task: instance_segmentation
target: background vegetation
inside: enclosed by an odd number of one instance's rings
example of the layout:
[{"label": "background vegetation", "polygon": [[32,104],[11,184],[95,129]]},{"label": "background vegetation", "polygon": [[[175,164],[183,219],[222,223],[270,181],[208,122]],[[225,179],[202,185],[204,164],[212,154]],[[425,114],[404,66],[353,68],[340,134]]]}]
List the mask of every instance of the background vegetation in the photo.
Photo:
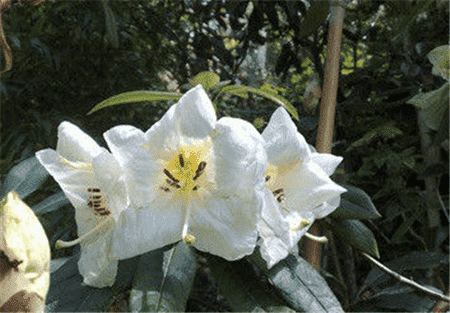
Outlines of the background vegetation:
[{"label": "background vegetation", "polygon": [[[87,112],[104,99],[123,92],[138,90],[167,90],[184,92],[190,88],[189,79],[203,71],[216,72],[223,81],[257,87],[268,84],[296,107],[300,117],[296,124],[309,143],[314,146],[318,119],[318,106],[323,79],[327,40],[329,1],[230,1],[222,0],[200,1],[46,1],[35,6],[27,2],[15,2],[3,14],[4,33],[13,53],[13,68],[1,76],[0,88],[1,106],[1,177],[2,181],[12,167],[41,149],[56,146],[57,125],[64,120],[72,121],[104,145],[101,134],[116,124],[131,124],[146,130],[172,105],[168,101],[115,106],[86,116]],[[436,154],[430,159],[423,144],[423,129],[418,128],[417,108],[405,102],[418,93],[438,89],[446,80],[432,74],[432,66],[426,55],[436,47],[448,44],[449,28],[449,9],[447,1],[386,0],[382,1],[355,1],[346,7],[333,154],[344,156],[344,163],[333,179],[360,187],[369,194],[382,217],[376,220],[363,222],[375,233],[382,262],[421,283],[448,293],[448,201],[448,109],[439,130],[426,130]],[[325,249],[322,272],[346,311],[422,311],[431,309],[435,301],[373,271],[370,263],[352,248],[335,238]],[[251,95],[246,99],[213,94],[220,116],[240,117],[251,122],[262,132],[276,106],[273,102]],[[206,262],[200,260],[195,287],[187,304],[190,311],[222,311],[231,309],[220,294]],[[61,210],[39,215],[53,246],[57,239],[67,239],[75,233],[75,224],[62,216],[74,216],[69,204]],[[50,179],[47,184],[26,200],[31,207],[60,189]],[[50,227],[56,221],[66,221],[57,228]]]}]

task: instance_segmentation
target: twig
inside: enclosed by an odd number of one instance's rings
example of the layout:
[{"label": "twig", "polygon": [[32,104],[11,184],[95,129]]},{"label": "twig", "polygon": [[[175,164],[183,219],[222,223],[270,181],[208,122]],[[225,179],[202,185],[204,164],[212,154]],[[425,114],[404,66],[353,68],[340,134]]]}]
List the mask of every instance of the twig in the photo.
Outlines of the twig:
[{"label": "twig", "polygon": [[409,285],[413,287],[430,295],[431,297],[448,302],[450,302],[450,297],[444,295],[436,292],[421,285],[411,280],[406,278],[391,270],[370,256],[365,253],[362,252],[362,256],[363,255],[376,265],[379,269],[388,274],[392,276],[401,282]]}]

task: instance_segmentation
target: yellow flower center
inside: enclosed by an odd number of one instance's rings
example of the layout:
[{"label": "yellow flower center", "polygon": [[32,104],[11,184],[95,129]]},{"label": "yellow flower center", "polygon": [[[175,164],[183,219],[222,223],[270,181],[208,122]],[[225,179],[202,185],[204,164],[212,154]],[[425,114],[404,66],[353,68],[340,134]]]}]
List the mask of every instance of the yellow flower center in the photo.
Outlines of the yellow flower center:
[{"label": "yellow flower center", "polygon": [[210,140],[200,144],[182,145],[172,156],[169,160],[163,162],[163,169],[158,181],[158,189],[165,193],[169,193],[186,198],[196,197],[204,191],[210,190],[213,184],[211,180],[212,167],[213,165],[210,159],[210,151],[211,147]]}]

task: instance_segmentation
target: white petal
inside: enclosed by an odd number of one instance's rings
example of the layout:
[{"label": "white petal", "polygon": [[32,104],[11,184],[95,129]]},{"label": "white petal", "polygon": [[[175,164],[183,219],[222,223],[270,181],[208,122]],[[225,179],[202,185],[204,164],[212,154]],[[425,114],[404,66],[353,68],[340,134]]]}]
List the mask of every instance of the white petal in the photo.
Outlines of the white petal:
[{"label": "white petal", "polygon": [[203,138],[211,136],[215,126],[216,116],[213,106],[205,91],[201,85],[199,85],[186,92],[176,105],[175,115],[178,122],[181,135],[193,138]]},{"label": "white petal", "polygon": [[213,147],[215,160],[216,180],[217,189],[220,193],[240,195],[244,197],[252,194],[252,189],[256,187],[262,190],[265,183],[264,174],[266,167],[267,158],[263,146],[263,141],[261,136],[253,126],[249,123],[240,119],[224,117],[217,122],[215,134],[213,138]]},{"label": "white petal", "polygon": [[324,217],[331,213],[339,206],[341,197],[339,195],[328,200],[315,209],[314,208],[314,213],[317,219],[323,218]]},{"label": "white petal", "polygon": [[111,129],[104,134],[105,140],[116,158],[122,166],[127,184],[130,200],[141,206],[146,205],[151,199],[152,186],[155,184],[158,176],[162,170],[161,165],[158,164],[153,153],[150,149],[143,146],[146,142],[144,133],[140,130],[132,126],[121,125]]},{"label": "white petal", "polygon": [[292,211],[287,214],[286,218],[290,223],[293,228],[297,227],[301,222],[302,220],[306,220],[310,223],[308,225],[295,231],[290,231],[290,240],[289,251],[295,250],[298,242],[304,235],[309,229],[312,225],[315,219],[315,212],[300,212]]},{"label": "white petal", "polygon": [[252,253],[255,247],[257,238],[257,231],[256,224],[260,216],[260,207],[262,204],[260,197],[255,196],[253,201],[244,202],[238,198],[218,199],[210,198],[205,203],[193,202],[191,209],[191,216],[188,233],[194,235],[196,239],[194,247],[202,251],[208,252],[222,257],[228,260],[236,260]]},{"label": "white petal", "polygon": [[130,207],[121,213],[113,238],[113,256],[118,259],[126,259],[164,246],[175,242],[181,240],[181,236],[184,218],[184,210],[181,206],[171,202],[163,196],[158,203],[152,203],[150,207],[140,208]]},{"label": "white petal", "polygon": [[62,156],[71,161],[76,161],[86,163],[91,163],[94,156],[98,155],[101,151],[100,146],[90,137],[76,126],[66,121],[60,124],[58,128],[58,137],[57,150]]},{"label": "white petal", "polygon": [[275,111],[262,135],[266,143],[266,150],[268,157],[268,161],[275,166],[280,166],[302,160],[310,156],[311,152],[304,138],[297,130],[289,115],[284,108],[280,107]]},{"label": "white petal", "polygon": [[80,273],[84,278],[83,282],[88,285],[99,288],[107,287],[113,285],[116,277],[118,261],[112,258],[110,254],[112,229],[91,241],[86,241],[81,243],[81,256],[78,265]]},{"label": "white petal", "polygon": [[331,176],[334,172],[338,165],[342,162],[343,158],[339,156],[335,156],[331,154],[325,153],[312,153],[311,156],[311,160],[322,168],[328,176]]},{"label": "white petal", "polygon": [[126,208],[128,204],[128,196],[122,169],[121,167],[114,157],[104,148],[103,152],[93,159],[93,166],[96,177],[99,183],[97,187],[101,188],[101,190],[106,196],[109,209],[117,220],[119,213]]},{"label": "white petal", "polygon": [[93,172],[83,169],[78,169],[74,168],[67,163],[63,161],[58,153],[50,148],[36,152],[36,157],[57,182],[61,187],[65,194],[76,209],[76,217],[79,237],[97,225],[92,217],[92,211],[89,210],[87,206],[87,200],[89,197],[87,187],[99,185]]},{"label": "white petal", "polygon": [[268,268],[270,268],[288,255],[290,248],[291,238],[289,230],[290,226],[288,222],[281,213],[279,205],[270,190],[266,189],[265,192],[265,204],[262,210],[262,216],[258,223],[258,231],[259,235],[262,239],[260,246],[261,255],[266,262]]},{"label": "white petal", "polygon": [[284,188],[286,201],[285,199],[286,206],[290,209],[293,209],[299,212],[303,212],[310,211],[330,199],[337,196],[346,191],[345,189],[334,183],[322,169],[318,165],[313,162],[303,162],[296,165],[284,174],[280,176],[280,183]]}]

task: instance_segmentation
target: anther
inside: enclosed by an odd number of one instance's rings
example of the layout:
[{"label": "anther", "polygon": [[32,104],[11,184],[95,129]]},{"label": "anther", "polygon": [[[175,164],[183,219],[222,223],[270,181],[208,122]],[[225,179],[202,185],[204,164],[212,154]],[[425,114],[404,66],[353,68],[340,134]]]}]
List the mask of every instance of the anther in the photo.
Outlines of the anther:
[{"label": "anther", "polygon": [[183,155],[181,154],[179,154],[179,160],[181,167],[184,167],[184,162]]},{"label": "anther", "polygon": [[168,192],[171,190],[169,188],[161,186],[161,188],[160,186],[161,190],[166,191],[164,192]]},{"label": "anther", "polygon": [[197,184],[195,187],[194,186],[192,190],[194,191],[198,190],[199,186]]},{"label": "anther", "polygon": [[265,180],[266,182],[269,181],[270,177],[271,178],[269,175],[265,177]]},{"label": "anther", "polygon": [[87,191],[90,192],[100,192],[102,191],[98,188],[88,188]]},{"label": "anther", "polygon": [[199,177],[201,176],[205,168],[207,163],[203,161],[201,162],[200,162],[198,167],[195,173],[195,176],[193,178],[194,181]]},{"label": "anther", "polygon": [[281,196],[277,197],[277,201],[280,203],[283,202],[284,198],[283,195],[279,195]]},{"label": "anther", "polygon": [[165,175],[175,182],[177,183],[180,181],[178,180],[166,169],[163,170],[163,171]]},{"label": "anther", "polygon": [[274,195],[276,195],[280,193],[284,192],[283,188],[279,188],[281,189],[278,189],[274,191],[273,192]]}]

